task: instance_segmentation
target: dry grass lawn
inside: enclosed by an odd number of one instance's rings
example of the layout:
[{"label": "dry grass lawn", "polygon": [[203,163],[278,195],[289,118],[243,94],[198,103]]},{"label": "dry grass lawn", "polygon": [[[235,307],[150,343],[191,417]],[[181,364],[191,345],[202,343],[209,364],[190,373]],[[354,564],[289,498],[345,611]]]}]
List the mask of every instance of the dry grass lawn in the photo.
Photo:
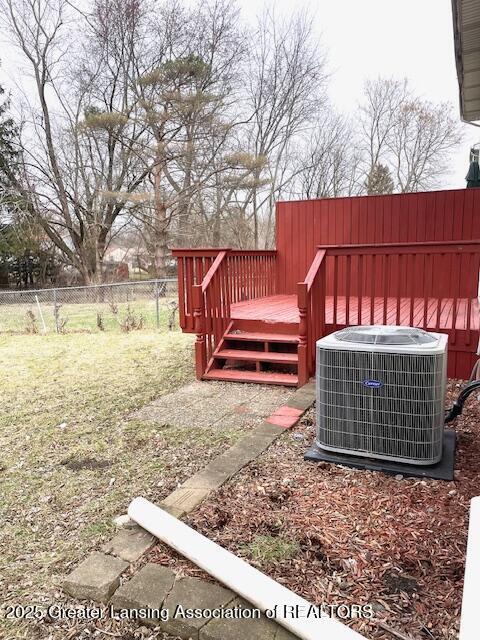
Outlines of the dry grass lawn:
[{"label": "dry grass lawn", "polygon": [[[187,335],[141,331],[128,334],[115,333],[15,336],[0,336],[0,600],[1,604],[46,605],[63,598],[58,587],[61,577],[113,533],[112,517],[125,512],[131,498],[140,494],[158,501],[239,436],[228,430],[197,430],[193,439],[190,425],[180,428],[127,419],[128,413],[193,378],[192,337]],[[7,623],[0,613],[0,638],[74,638],[109,637],[84,628],[75,633],[75,625]]]}]

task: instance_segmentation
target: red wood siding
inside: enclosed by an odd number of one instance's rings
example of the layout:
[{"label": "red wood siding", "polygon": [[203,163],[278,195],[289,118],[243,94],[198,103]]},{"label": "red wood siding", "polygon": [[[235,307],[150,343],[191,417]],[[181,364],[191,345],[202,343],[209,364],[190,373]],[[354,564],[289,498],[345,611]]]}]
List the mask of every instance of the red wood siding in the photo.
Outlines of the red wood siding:
[{"label": "red wood siding", "polygon": [[[451,240],[480,240],[480,189],[457,190],[419,193],[288,202],[278,202],[277,207],[277,294],[296,294],[297,283],[304,280],[318,245],[342,245],[347,244],[417,242]],[[472,273],[467,258],[461,269],[460,290],[455,295],[476,295],[477,273]],[[406,278],[420,288],[417,295],[421,295],[421,283],[429,274],[424,274],[418,264],[414,271],[412,266]],[[346,278],[344,268],[339,266],[339,282]],[[333,274],[328,272],[327,285],[332,285]],[[391,283],[397,281],[395,272],[391,272]]]}]

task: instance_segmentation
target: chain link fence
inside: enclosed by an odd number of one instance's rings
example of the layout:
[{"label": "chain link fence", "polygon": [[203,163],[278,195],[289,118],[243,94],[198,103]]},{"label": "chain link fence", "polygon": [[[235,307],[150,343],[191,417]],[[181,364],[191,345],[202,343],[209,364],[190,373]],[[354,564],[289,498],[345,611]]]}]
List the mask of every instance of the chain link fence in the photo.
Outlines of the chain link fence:
[{"label": "chain link fence", "polygon": [[177,281],[173,279],[136,281],[88,286],[80,286],[34,290],[0,290],[0,333],[56,333],[105,331],[118,330],[127,332],[136,329],[148,329],[171,330],[178,327]]}]

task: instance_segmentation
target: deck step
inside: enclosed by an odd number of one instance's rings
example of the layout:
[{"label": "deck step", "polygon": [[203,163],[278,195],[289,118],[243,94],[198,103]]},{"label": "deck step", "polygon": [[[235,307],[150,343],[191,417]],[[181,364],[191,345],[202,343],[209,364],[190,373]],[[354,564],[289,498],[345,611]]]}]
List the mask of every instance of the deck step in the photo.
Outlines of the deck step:
[{"label": "deck step", "polygon": [[263,384],[271,384],[293,386],[297,386],[298,382],[298,376],[294,374],[277,373],[269,372],[260,372],[240,370],[224,369],[212,369],[203,375],[203,379],[212,380],[224,380],[234,382],[256,383]]},{"label": "deck step", "polygon": [[232,332],[225,334],[224,338],[228,340],[241,340],[246,341],[292,343],[294,344],[298,343],[298,335],[290,334],[255,332],[249,332],[243,331],[238,333]]},{"label": "deck step", "polygon": [[263,362],[277,363],[298,364],[298,355],[295,353],[280,353],[274,352],[254,351],[231,349],[223,349],[216,353],[215,354],[214,358],[222,358],[246,361]]}]

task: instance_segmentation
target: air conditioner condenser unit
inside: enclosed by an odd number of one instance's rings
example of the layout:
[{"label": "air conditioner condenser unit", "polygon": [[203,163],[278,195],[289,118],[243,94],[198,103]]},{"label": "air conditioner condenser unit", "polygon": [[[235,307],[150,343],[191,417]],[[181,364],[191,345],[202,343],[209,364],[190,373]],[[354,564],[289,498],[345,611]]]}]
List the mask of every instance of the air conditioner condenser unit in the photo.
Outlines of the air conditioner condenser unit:
[{"label": "air conditioner condenser unit", "polygon": [[447,359],[447,336],[410,327],[374,325],[349,327],[331,334],[319,340],[316,346],[317,425],[316,444],[322,450],[413,465],[435,465],[442,457],[445,412],[444,408]]}]

